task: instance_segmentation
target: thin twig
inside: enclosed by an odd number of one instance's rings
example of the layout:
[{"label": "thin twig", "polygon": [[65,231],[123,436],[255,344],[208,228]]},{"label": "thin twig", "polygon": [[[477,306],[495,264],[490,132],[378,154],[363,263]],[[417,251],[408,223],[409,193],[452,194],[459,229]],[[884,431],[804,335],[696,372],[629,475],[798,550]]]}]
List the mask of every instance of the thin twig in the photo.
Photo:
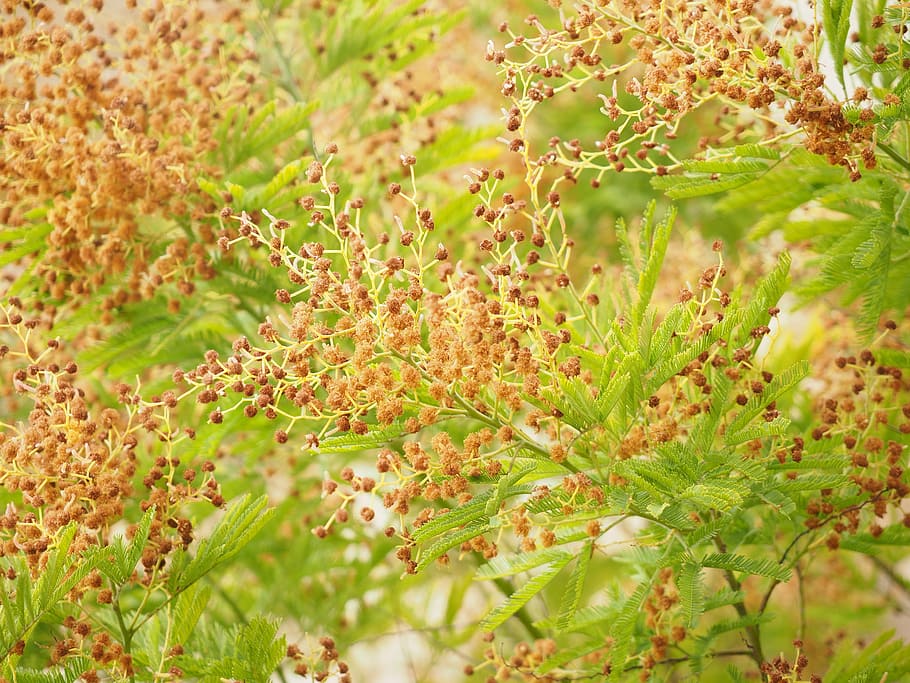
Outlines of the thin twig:
[{"label": "thin twig", "polygon": [[[786,561],[789,554],[800,540],[804,537],[820,530],[830,522],[835,520],[852,511],[860,510],[871,503],[875,502],[889,493],[892,489],[886,488],[877,494],[862,502],[834,513],[819,521],[818,525],[812,528],[802,531],[793,538],[786,548],[778,561],[779,565],[783,566]],[[781,582],[775,579],[772,583],[763,597],[759,611],[759,614],[763,614],[773,592]]]},{"label": "thin twig", "polygon": [[910,162],[902,156],[893,148],[889,145],[880,141],[877,146],[904,169],[910,172]]},{"label": "thin twig", "polygon": [[798,581],[798,594],[799,616],[799,623],[797,633],[798,640],[804,641],[806,630],[806,613],[805,590],[805,580],[801,568],[797,562],[794,568]]},{"label": "thin twig", "polygon": [[[761,640],[760,628],[758,624],[745,625],[746,637],[750,650],[749,654],[758,667],[762,680],[766,680],[766,676],[761,670],[764,658]],[[730,570],[723,570],[724,577],[733,592],[741,592],[742,586]],[[742,619],[748,617],[749,613],[743,600],[732,605]],[[714,543],[719,552],[726,553],[728,549],[719,536],[715,536]]]},{"label": "thin twig", "polygon": [[[705,653],[701,658],[706,659],[712,659],[724,657],[752,657],[753,651],[746,649],[726,650]],[[602,671],[596,673],[565,677],[559,679],[565,681],[605,680],[605,675]],[[663,659],[654,662],[655,666],[685,663],[692,660],[692,656],[682,656]],[[521,671],[516,667],[506,663],[507,668],[519,671],[524,676],[539,680],[551,680],[551,675],[540,676],[533,672]],[[623,668],[624,673],[645,668],[643,664],[629,664]]]}]

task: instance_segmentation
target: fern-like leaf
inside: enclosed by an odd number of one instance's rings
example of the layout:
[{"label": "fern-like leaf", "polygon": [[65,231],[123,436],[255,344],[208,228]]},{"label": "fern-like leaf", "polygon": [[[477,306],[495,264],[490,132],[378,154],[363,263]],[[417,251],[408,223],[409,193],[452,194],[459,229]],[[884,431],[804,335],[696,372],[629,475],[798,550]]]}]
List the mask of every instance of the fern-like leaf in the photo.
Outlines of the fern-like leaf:
[{"label": "fern-like leaf", "polygon": [[894,630],[882,633],[859,652],[855,646],[846,646],[838,652],[831,662],[824,681],[834,683],[858,683],[862,681],[878,682],[886,680],[891,681],[903,680],[910,672],[910,647],[899,638],[895,638]]},{"label": "fern-like leaf", "polygon": [[414,540],[420,543],[435,537],[447,531],[476,522],[484,517],[486,505],[493,496],[493,491],[487,491],[476,496],[470,501],[464,505],[444,513],[437,513],[430,521],[414,530],[413,534]]},{"label": "fern-like leaf", "polygon": [[446,535],[439,539],[429,546],[421,549],[417,565],[418,572],[424,569],[431,563],[450,550],[490,530],[491,526],[488,521],[480,521],[459,530]]},{"label": "fern-like leaf", "polygon": [[624,669],[626,659],[634,648],[634,637],[635,627],[641,612],[645,600],[651,589],[653,578],[640,583],[624,603],[619,615],[613,625],[611,632],[614,642],[611,653],[614,662],[609,681],[619,681]]},{"label": "fern-like leaf", "polygon": [[506,601],[502,603],[488,613],[481,622],[480,628],[489,631],[494,630],[525,605],[545,588],[568,563],[571,556],[556,560],[541,572],[533,577],[508,597]]},{"label": "fern-like leaf", "polygon": [[771,578],[784,582],[789,581],[791,574],[790,569],[782,566],[772,560],[747,558],[741,555],[726,553],[714,553],[704,557],[701,561],[702,566],[715,568]]},{"label": "fern-like leaf", "polygon": [[807,361],[799,361],[774,377],[764,388],[761,394],[753,395],[745,406],[731,421],[727,426],[725,438],[727,443],[741,443],[742,439],[737,438],[737,433],[744,429],[753,419],[759,415],[766,406],[788,392],[807,376],[809,372],[809,366]]},{"label": "fern-like leaf", "polygon": [[186,552],[177,553],[174,557],[168,583],[171,594],[178,594],[200,579],[216,567],[228,561],[237,555],[265,525],[274,513],[274,509],[267,509],[268,501],[265,495],[257,498],[248,495],[231,503],[226,513],[209,536],[201,541],[192,559]]},{"label": "fern-like leaf", "polygon": [[105,562],[100,565],[100,571],[107,576],[117,585],[124,583],[136,568],[149,535],[155,512],[153,505],[145,513],[136,527],[133,537],[127,544],[122,537],[116,538],[107,548],[114,562]]},{"label": "fern-like leaf", "polygon": [[679,593],[682,612],[687,628],[694,628],[705,608],[704,599],[704,586],[701,575],[701,566],[695,562],[687,561],[682,566],[676,578],[676,583]]},{"label": "fern-like leaf", "polygon": [[18,683],[75,683],[84,673],[93,669],[93,663],[91,659],[79,656],[67,659],[63,664],[51,668],[41,669],[34,669],[16,666],[14,676],[12,670],[3,673],[9,676],[10,680],[14,680]]},{"label": "fern-like leaf", "polygon": [[842,86],[845,87],[844,74],[844,57],[846,49],[848,35],[850,31],[850,18],[853,0],[825,0],[821,3],[823,22],[827,43],[832,55],[832,64]]},{"label": "fern-like leaf", "polygon": [[475,576],[475,580],[485,580],[509,577],[535,568],[545,564],[571,559],[572,554],[565,550],[556,548],[551,548],[543,550],[523,553],[511,556],[498,556],[492,559],[480,568]]},{"label": "fern-like leaf", "polygon": [[637,323],[642,320],[645,310],[651,301],[658,277],[661,270],[669,243],[671,233],[677,215],[675,208],[671,208],[663,220],[657,223],[652,232],[651,239],[647,245],[646,260],[637,282],[637,290],[638,300],[634,312],[634,319]]},{"label": "fern-like leaf", "polygon": [[26,567],[21,567],[13,592],[4,587],[0,592],[0,664],[9,658],[16,643],[27,639],[31,631],[40,620],[66,598],[69,591],[102,562],[103,555],[98,549],[82,554],[71,554],[70,549],[76,534],[76,526],[72,522],[59,533],[55,547],[46,555],[47,559],[42,572],[36,581],[31,581]]},{"label": "fern-like leaf", "polygon": [[557,624],[558,630],[563,631],[567,630],[573,621],[581,599],[593,549],[593,541],[589,541],[578,552],[576,564],[568,581],[560,603]]},{"label": "fern-like leaf", "polygon": [[211,590],[208,586],[204,586],[197,582],[181,593],[174,602],[169,618],[171,625],[170,637],[166,646],[169,648],[188,641],[196,625],[207,607],[211,594]]}]

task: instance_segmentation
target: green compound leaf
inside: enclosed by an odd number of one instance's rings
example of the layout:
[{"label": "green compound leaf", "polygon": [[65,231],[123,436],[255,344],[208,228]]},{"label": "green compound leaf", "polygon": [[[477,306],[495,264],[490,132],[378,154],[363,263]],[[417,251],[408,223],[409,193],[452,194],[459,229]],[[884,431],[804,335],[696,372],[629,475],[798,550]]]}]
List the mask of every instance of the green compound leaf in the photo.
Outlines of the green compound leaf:
[{"label": "green compound leaf", "polygon": [[578,609],[581,599],[593,549],[593,539],[584,544],[578,553],[576,564],[568,581],[560,604],[557,625],[558,630],[565,631],[571,626]]},{"label": "green compound leaf", "polygon": [[705,567],[711,567],[771,578],[784,582],[789,581],[791,574],[791,570],[771,560],[767,560],[748,558],[741,555],[726,553],[713,553],[702,559],[701,564]]},{"label": "green compound leaf", "polygon": [[194,556],[190,557],[186,552],[176,554],[173,559],[168,585],[172,593],[180,593],[207,574],[217,566],[229,561],[241,551],[265,525],[274,514],[274,509],[267,509],[268,501],[266,495],[255,498],[248,495],[231,503],[226,513],[209,536],[200,542]]},{"label": "green compound leaf", "polygon": [[704,586],[701,575],[702,567],[695,562],[687,561],[683,565],[676,579],[676,584],[679,592],[682,611],[687,628],[694,628],[705,608],[704,593]]},{"label": "green compound leaf", "polygon": [[532,578],[516,591],[504,602],[495,608],[481,621],[480,629],[490,631],[498,627],[525,605],[535,596],[541,592],[569,562],[571,555],[566,556],[555,561],[540,573]]}]

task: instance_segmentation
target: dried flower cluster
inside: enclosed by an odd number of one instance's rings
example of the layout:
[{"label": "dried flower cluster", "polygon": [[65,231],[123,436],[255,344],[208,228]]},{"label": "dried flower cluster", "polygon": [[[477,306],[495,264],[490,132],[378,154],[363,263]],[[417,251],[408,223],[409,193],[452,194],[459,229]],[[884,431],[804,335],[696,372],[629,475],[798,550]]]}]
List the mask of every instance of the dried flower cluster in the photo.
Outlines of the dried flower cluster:
[{"label": "dried flower cluster", "polygon": [[[594,316],[599,298],[593,291],[603,277],[599,267],[579,298],[570,298],[580,309],[572,318],[558,311],[549,322],[541,319],[536,287],[556,297],[564,286],[533,249],[519,257],[525,241],[520,231],[480,241],[480,252],[491,252],[480,276],[449,263],[445,245],[431,249],[432,215],[396,183],[389,192],[413,205],[413,231],[397,216],[398,245],[382,234],[374,245],[360,227],[363,201],[357,197],[341,203],[342,188],[327,177],[331,154],[325,163],[311,166],[311,182],[322,186],[323,201],[308,196],[300,201],[311,213],[311,223],[334,240],[291,247],[297,229],[285,220],[271,218],[266,229],[224,208],[222,216],[239,224],[224,231],[218,241],[226,250],[239,241],[268,249],[271,266],[286,269],[289,287],[275,293],[286,312],[260,325],[258,345],[242,337],[226,359],[213,350],[197,368],[174,375],[183,391],[193,391],[199,404],[217,404],[208,419],[219,424],[229,410],[276,421],[275,440],[282,444],[293,438],[316,450],[347,433],[369,440],[374,431],[380,441],[399,435],[405,439],[398,449],[381,448],[377,457],[378,480],[341,473],[350,488],[342,498],[346,504],[360,491],[382,490],[384,506],[406,516],[414,499],[468,501],[472,481],[502,474],[505,459],[522,449],[561,464],[573,453],[614,453],[618,460],[630,459],[686,433],[690,420],[710,408],[711,385],[706,373],[724,373],[745,405],[750,395],[760,395],[774,376],[755,367],[750,359],[769,328],[750,329],[748,346],[732,349],[712,344],[643,403],[642,421],[614,444],[601,428],[578,430],[565,422],[552,400],[565,380],[581,382],[595,401],[594,370],[561,349],[573,342],[572,322]],[[712,333],[732,299],[718,284],[727,271],[722,260],[702,273],[696,294],[684,288],[680,296],[689,317],[687,338],[692,344]],[[603,491],[580,471],[567,477],[562,487],[574,501],[562,509],[567,515],[586,500],[603,501]],[[479,424],[457,444],[444,428],[445,421],[461,418]],[[525,511],[517,510],[513,521],[527,551],[536,548]],[[496,547],[479,538],[463,546],[493,557]],[[418,527],[440,512],[423,505],[413,524]],[[416,565],[406,546],[400,554],[412,571]],[[765,410],[765,419],[772,422],[779,414],[771,403]],[[338,493],[339,482],[327,482],[326,494]],[[406,256],[385,257],[390,246]],[[612,475],[609,483],[622,485],[622,476]],[[404,157],[403,164],[410,168],[417,160]],[[315,530],[322,537],[331,524]]]},{"label": "dried flower cluster", "polygon": [[[802,675],[809,664],[809,658],[800,650],[804,647],[802,641],[797,640],[792,644],[796,650],[794,661],[790,662],[781,654],[765,664],[762,668],[762,672],[771,683],[786,683],[792,681],[804,680]],[[816,674],[812,674],[809,679],[811,683],[821,683],[822,678]]]},{"label": "dried flower cluster", "polygon": [[[211,16],[199,7],[180,3],[130,3],[123,21],[111,21],[100,1],[72,6],[6,2],[1,32],[4,47],[0,64],[0,128],[2,132],[0,222],[27,231],[44,231],[47,246],[31,244],[26,254],[39,249],[37,271],[54,300],[76,299],[101,287],[112,276],[120,278],[104,307],[109,308],[150,296],[165,280],[191,292],[193,279],[212,276],[206,245],[214,240],[206,218],[215,208],[194,182],[201,174],[217,176],[223,171],[209,162],[217,143],[213,133],[226,109],[248,97],[249,57],[238,39],[224,40],[232,28],[244,31],[237,9]],[[178,223],[185,231],[181,236],[169,234]]]},{"label": "dried flower cluster", "polygon": [[313,680],[318,682],[329,680],[331,676],[335,675],[340,683],[351,683],[352,678],[349,672],[349,665],[339,657],[335,642],[331,637],[325,636],[318,639],[318,647],[311,647],[309,655],[296,645],[290,645],[287,650],[287,658],[294,662],[294,673],[300,676],[311,676]]},{"label": "dried flower cluster", "polygon": [[[450,556],[423,548],[421,530],[476,500],[493,481],[500,489],[514,479],[516,457],[539,459],[565,471],[556,485],[538,485],[508,505],[501,501],[486,511],[500,520],[491,528],[465,526],[455,549],[488,560],[498,556],[507,531],[525,553],[556,547],[567,519],[586,520],[583,535],[595,550],[602,537],[627,517],[603,518],[610,501],[627,494],[632,508],[643,462],[663,457],[675,444],[714,441],[703,425],[730,398],[734,413],[718,422],[719,434],[738,428],[736,410],[754,411],[767,428],[738,441],[742,460],[716,492],[718,510],[747,498],[757,471],[750,462],[787,464],[815,452],[802,437],[783,437],[778,382],[791,382],[766,369],[756,353],[771,330],[767,323],[745,328],[738,294],[723,284],[728,275],[719,241],[712,246],[718,263],[703,270],[696,284],[682,289],[673,312],[676,338],[686,347],[701,349],[692,360],[655,381],[653,394],[641,397],[621,433],[564,412],[562,396],[569,388],[596,406],[604,387],[596,359],[610,356],[598,310],[614,310],[603,267],[595,267],[587,284],[576,290],[565,266],[573,240],[555,228],[561,216],[558,198],[550,196],[547,213],[552,219],[528,240],[521,228],[503,229],[505,219],[527,220],[526,203],[506,195],[499,210],[486,208],[504,174],[480,168],[472,192],[487,200],[474,214],[490,227],[490,238],[479,238],[475,270],[450,261],[446,245],[433,246],[434,215],[419,202],[414,178],[418,160],[409,154],[400,159],[412,189],[391,183],[388,200],[410,208],[405,218],[393,213],[396,237],[383,230],[371,237],[361,198],[349,196],[329,175],[338,149],[331,144],[323,162],[310,165],[308,180],[322,190],[299,200],[311,219],[306,227],[267,214],[267,226],[225,206],[219,243],[225,251],[242,242],[267,253],[268,263],[287,275],[288,286],[275,292],[280,312],[259,325],[259,343],[240,338],[226,359],[211,350],[204,364],[175,376],[182,394],[194,394],[198,403],[214,405],[208,419],[217,424],[233,411],[274,421],[276,443],[295,442],[318,453],[352,442],[377,451],[375,477],[346,468],[323,484],[323,495],[336,509],[312,533],[326,539],[337,526],[355,518],[371,523],[377,511],[363,502],[363,494],[375,494],[400,521],[385,532],[400,539],[397,557],[412,574],[431,559],[448,564]],[[833,522],[836,534],[857,529],[847,522],[872,503],[880,518],[898,507],[907,490],[898,463],[904,447],[892,442],[887,470],[887,482],[855,476],[863,501],[844,490],[850,507],[809,501],[809,532]],[[647,613],[652,647],[638,657],[644,681],[656,667],[675,661],[667,649],[688,638],[672,569],[658,570],[642,609]],[[858,437],[874,449],[880,439],[854,435],[874,421],[850,419],[844,444],[852,450]],[[813,472],[783,467],[791,487],[814,487]],[[885,367],[876,377],[902,396],[901,372]],[[814,443],[825,439],[834,403],[829,399],[821,413],[828,426],[811,429]],[[532,675],[534,665],[517,660],[497,664],[504,671]],[[597,656],[604,671],[614,666],[616,654],[608,644]],[[758,644],[733,654],[765,662]],[[692,507],[687,523],[692,529],[710,520]],[[318,228],[324,240],[312,243],[298,234]],[[780,309],[772,306],[753,314],[773,321]],[[556,310],[543,317],[540,302],[544,296]],[[893,406],[899,397],[878,393],[877,400]],[[451,425],[470,425],[456,441]],[[740,582],[728,574],[731,590],[741,591]],[[827,517],[815,521],[823,504]],[[550,250],[552,261],[536,250]]]},{"label": "dried flower cluster", "polygon": [[[833,441],[845,449],[851,465],[850,478],[853,487],[839,490],[823,489],[819,497],[808,501],[806,526],[810,529],[829,529],[825,544],[832,549],[837,549],[843,535],[866,533],[878,539],[890,524],[898,522],[910,527],[910,515],[906,514],[904,502],[910,491],[905,475],[906,448],[903,437],[910,433],[910,386],[901,368],[880,363],[872,350],[865,349],[858,356],[838,356],[833,359],[831,371],[827,375],[830,386],[824,395],[819,411],[819,422],[811,433],[812,440],[823,445],[815,446],[799,439],[792,447],[789,457],[798,461],[804,452],[828,448]],[[897,330],[896,322],[888,321],[887,330]]]},{"label": "dried flower cluster", "polygon": [[[447,247],[433,243],[434,216],[396,183],[389,194],[411,206],[410,218],[396,217],[398,237],[369,244],[360,221],[365,202],[357,197],[341,201],[343,189],[326,174],[334,146],[325,161],[311,166],[310,181],[322,187],[322,200],[307,196],[300,201],[324,237],[324,242],[304,242],[294,249],[297,230],[286,221],[273,218],[266,229],[226,208],[221,215],[239,224],[227,228],[218,241],[225,249],[242,240],[269,249],[269,263],[287,271],[288,288],[276,291],[276,300],[286,307],[278,322],[267,319],[259,328],[262,346],[241,338],[234,345],[234,354],[223,360],[213,351],[205,364],[176,378],[191,385],[200,403],[215,403],[233,395],[229,410],[241,410],[250,418],[260,413],[277,423],[275,438],[281,444],[306,425],[313,425],[301,438],[312,448],[346,433],[365,437],[370,431],[406,435],[402,451],[380,450],[377,465],[385,506],[406,515],[413,499],[456,499],[468,490],[470,477],[498,475],[504,457],[522,447],[548,453],[515,422],[526,402],[520,395],[541,396],[542,383],[571,370],[571,362],[561,370],[555,353],[571,336],[540,331],[536,296],[522,291],[532,279],[519,259],[517,247],[523,240],[510,236],[509,255],[514,266],[492,266],[481,276],[449,262]],[[437,425],[454,418],[476,420],[479,428],[457,444]],[[374,480],[348,476],[353,492],[373,490]],[[217,406],[208,419],[221,422],[226,410]],[[425,430],[433,436],[425,441],[406,437]],[[405,550],[402,556],[411,571],[416,566]],[[412,168],[417,159],[403,156],[405,168]],[[533,422],[539,427],[544,416],[534,413]],[[424,522],[432,510],[424,507]],[[323,535],[331,524],[316,530]]]},{"label": "dried flower cluster", "polygon": [[[661,176],[682,165],[670,148],[686,115],[712,104],[717,113],[718,135],[703,137],[701,145],[754,141],[768,143],[801,133],[807,149],[847,168],[853,180],[860,178],[860,167],[875,168],[875,128],[879,109],[895,102],[877,100],[861,87],[846,101],[831,99],[819,60],[819,27],[796,18],[793,6],[768,0],[725,3],[699,2],[583,2],[572,12],[563,10],[561,27],[551,28],[533,14],[524,20],[535,32],[523,35],[504,24],[499,28],[511,38],[501,50],[490,44],[486,58],[498,65],[503,78],[502,93],[513,102],[507,116],[508,147],[522,155],[530,177],[548,167],[555,167],[574,183],[585,172],[597,188],[608,170],[646,172]],[[548,151],[541,154],[532,151],[532,133],[527,122],[539,104],[579,90],[592,83],[603,105],[600,111],[609,121],[602,137],[592,144],[576,139],[551,138]],[[843,105],[853,101],[860,107],[848,121]],[[886,56],[899,53],[898,46],[881,47]]]},{"label": "dried flower cluster", "polygon": [[[0,424],[0,482],[5,493],[22,502],[8,504],[0,521],[0,558],[23,558],[32,577],[40,576],[64,526],[76,527],[70,551],[75,554],[108,546],[123,531],[115,529],[133,507],[154,512],[133,581],[151,593],[167,581],[166,563],[174,550],[188,548],[195,538],[194,524],[185,514],[189,502],[207,500],[217,506],[224,505],[211,461],[188,465],[173,455],[146,456],[151,436],[171,446],[174,442],[166,424],[152,416],[156,409],[177,405],[172,391],[147,403],[125,384],[118,389],[124,409],[94,408],[92,396],[77,384],[78,365],[65,359],[60,343],[54,339],[38,350],[32,332],[39,327],[36,319],[24,319],[19,310],[21,302],[14,298],[0,310],[0,328],[12,342],[0,346],[0,358],[22,403],[29,406],[26,420]],[[131,669],[130,657],[123,652],[128,643],[113,642],[105,633],[86,627],[90,605],[111,605],[116,598],[108,581],[95,569],[72,589],[69,599],[86,611],[66,626],[71,635],[54,659],[86,652],[101,666],[114,662],[127,675]],[[4,571],[8,580],[17,578],[13,565],[9,563]],[[192,439],[192,429],[179,436]],[[129,539],[135,526],[126,532]]]}]

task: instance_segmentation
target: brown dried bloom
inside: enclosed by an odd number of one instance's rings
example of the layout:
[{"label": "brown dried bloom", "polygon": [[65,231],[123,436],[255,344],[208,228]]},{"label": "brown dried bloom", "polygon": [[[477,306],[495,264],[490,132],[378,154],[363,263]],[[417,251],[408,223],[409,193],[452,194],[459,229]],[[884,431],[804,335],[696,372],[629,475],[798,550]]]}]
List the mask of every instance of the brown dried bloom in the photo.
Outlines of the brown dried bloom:
[{"label": "brown dried bloom", "polygon": [[[40,230],[46,234],[46,248],[37,256],[45,290],[57,300],[94,291],[109,279],[117,281],[109,306],[148,296],[164,282],[180,283],[189,290],[191,279],[213,275],[205,252],[216,239],[211,226],[201,219],[218,207],[195,183],[197,176],[217,176],[222,170],[206,161],[217,145],[213,132],[224,112],[245,99],[249,90],[243,80],[252,65],[238,43],[228,44],[219,35],[240,17],[233,11],[224,23],[195,5],[145,3],[126,13],[124,24],[103,31],[99,3],[85,3],[77,9],[45,8],[36,22],[15,14],[7,17],[2,29],[10,51],[0,64],[0,123],[2,129],[0,221],[25,233]],[[158,229],[148,229],[152,216],[185,224],[189,235],[162,241]]]}]

